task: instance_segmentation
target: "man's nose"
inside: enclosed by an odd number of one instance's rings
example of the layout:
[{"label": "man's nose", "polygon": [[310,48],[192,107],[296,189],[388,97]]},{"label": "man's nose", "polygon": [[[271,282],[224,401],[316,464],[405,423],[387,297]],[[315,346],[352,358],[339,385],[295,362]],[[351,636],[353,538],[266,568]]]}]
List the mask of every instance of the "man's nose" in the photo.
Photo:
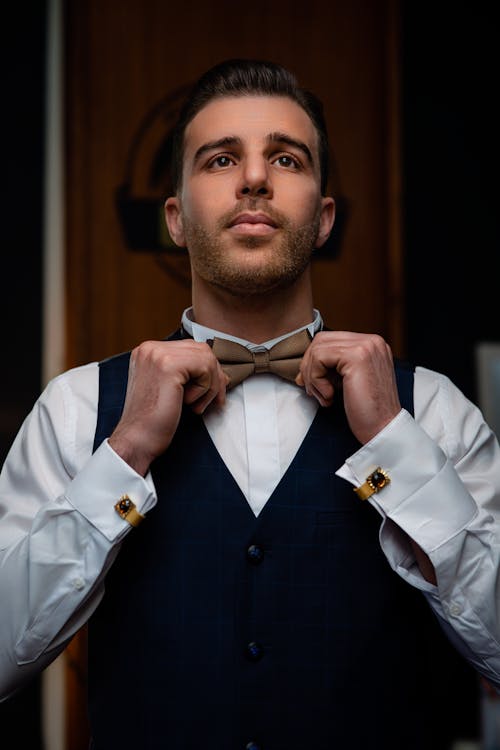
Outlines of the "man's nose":
[{"label": "man's nose", "polygon": [[266,159],[262,158],[247,158],[241,165],[241,172],[237,190],[238,197],[251,196],[258,196],[272,198],[272,185],[269,166],[270,166]]}]

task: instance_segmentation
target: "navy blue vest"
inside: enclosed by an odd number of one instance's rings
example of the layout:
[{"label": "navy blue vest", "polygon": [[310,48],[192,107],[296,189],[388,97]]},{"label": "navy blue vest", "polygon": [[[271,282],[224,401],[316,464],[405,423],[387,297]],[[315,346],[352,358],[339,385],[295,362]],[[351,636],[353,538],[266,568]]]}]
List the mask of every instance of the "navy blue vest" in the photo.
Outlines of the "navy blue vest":
[{"label": "navy blue vest", "polygon": [[[359,446],[349,429],[339,393],[332,408],[320,409],[296,456],[257,519],[214,446],[200,417],[185,409],[174,440],[165,454],[155,461],[152,470],[159,501],[140,527],[131,531],[107,577],[105,597],[89,623],[89,701],[94,750],[246,750],[429,750],[440,747],[427,734],[435,725],[433,698],[427,671],[435,631],[433,619],[421,594],[403,582],[390,568],[379,546],[380,517],[370,503],[359,501],[348,484],[333,473]],[[122,354],[101,363],[98,422],[94,448],[111,433],[121,414],[126,386],[129,355]],[[397,379],[402,404],[413,413],[413,371],[397,366]]]}]

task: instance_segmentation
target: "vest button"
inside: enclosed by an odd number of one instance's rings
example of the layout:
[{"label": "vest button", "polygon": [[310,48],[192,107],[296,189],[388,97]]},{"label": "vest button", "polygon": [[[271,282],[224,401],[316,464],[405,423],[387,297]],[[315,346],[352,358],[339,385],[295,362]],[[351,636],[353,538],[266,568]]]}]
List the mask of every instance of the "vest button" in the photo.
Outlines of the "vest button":
[{"label": "vest button", "polygon": [[245,747],[245,750],[261,750],[261,746],[256,743],[252,741],[251,741],[247,743]]},{"label": "vest button", "polygon": [[254,565],[257,565],[261,563],[264,557],[264,552],[262,548],[257,545],[253,544],[248,547],[247,552],[247,557],[248,561]]},{"label": "vest button", "polygon": [[262,657],[264,653],[263,648],[259,643],[255,642],[250,642],[246,647],[246,655],[249,660],[255,662],[259,661]]}]

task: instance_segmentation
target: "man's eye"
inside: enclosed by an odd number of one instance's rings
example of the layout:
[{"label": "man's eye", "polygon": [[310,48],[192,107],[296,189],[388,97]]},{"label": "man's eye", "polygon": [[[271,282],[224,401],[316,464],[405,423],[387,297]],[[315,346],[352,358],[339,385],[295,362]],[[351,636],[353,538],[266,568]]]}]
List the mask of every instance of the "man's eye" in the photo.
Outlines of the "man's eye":
[{"label": "man's eye", "polygon": [[233,159],[226,155],[219,155],[211,159],[209,163],[209,168],[213,168],[218,169],[225,168],[232,165],[234,163]]},{"label": "man's eye", "polygon": [[289,155],[281,155],[274,160],[274,163],[281,167],[298,169],[300,165],[298,161],[293,157]]}]

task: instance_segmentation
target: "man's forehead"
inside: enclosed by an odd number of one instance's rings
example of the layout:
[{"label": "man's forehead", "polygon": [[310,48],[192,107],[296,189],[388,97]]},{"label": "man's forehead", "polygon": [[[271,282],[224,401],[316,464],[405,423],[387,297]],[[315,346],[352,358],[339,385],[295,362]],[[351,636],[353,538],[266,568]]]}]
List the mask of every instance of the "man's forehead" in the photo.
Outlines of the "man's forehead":
[{"label": "man's forehead", "polygon": [[315,151],[317,144],[317,133],[310,117],[300,105],[291,98],[284,96],[258,95],[218,97],[209,101],[195,116],[186,128],[184,141],[186,156],[195,152],[202,143],[226,137],[237,137],[244,142],[246,138],[268,138],[271,133],[286,133],[291,137],[305,141]]}]

